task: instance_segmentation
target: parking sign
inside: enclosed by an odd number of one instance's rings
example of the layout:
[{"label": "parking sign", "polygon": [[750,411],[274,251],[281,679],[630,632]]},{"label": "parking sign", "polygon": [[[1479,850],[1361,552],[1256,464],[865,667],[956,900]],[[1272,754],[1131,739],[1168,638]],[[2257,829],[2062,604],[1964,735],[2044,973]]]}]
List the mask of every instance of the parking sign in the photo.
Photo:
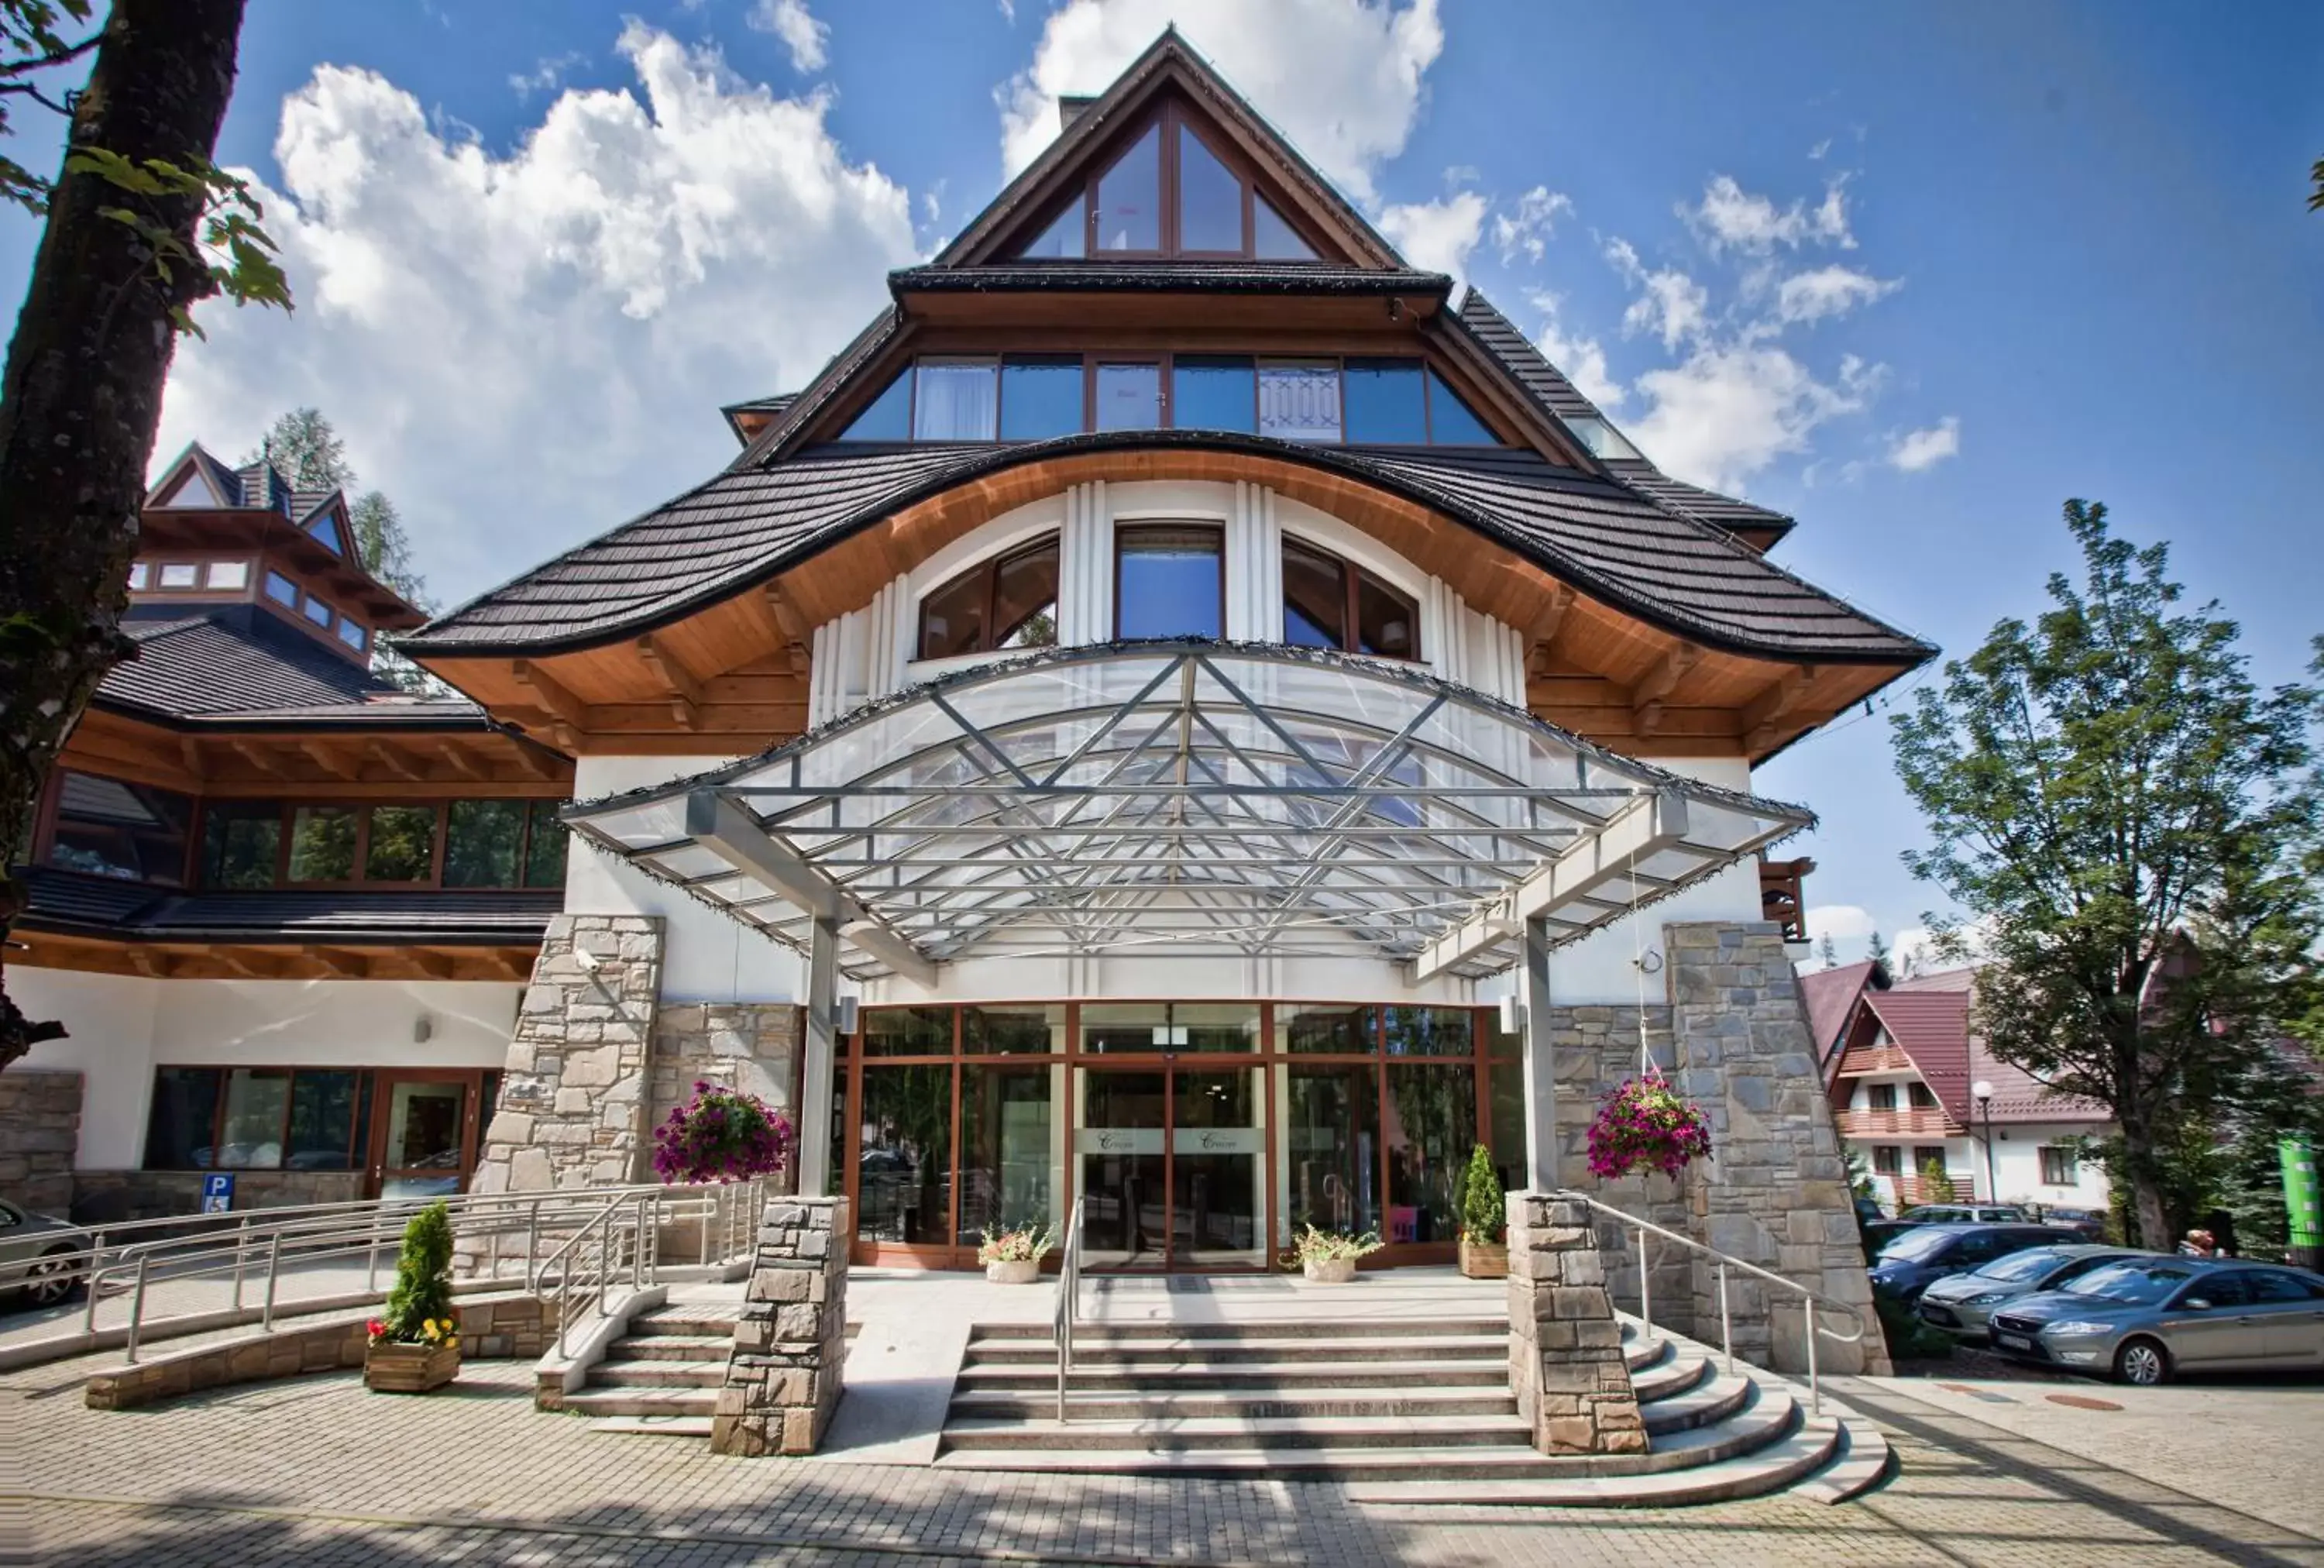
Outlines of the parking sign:
[{"label": "parking sign", "polygon": [[230,1173],[213,1173],[203,1176],[200,1211],[205,1213],[231,1212],[235,1177]]}]

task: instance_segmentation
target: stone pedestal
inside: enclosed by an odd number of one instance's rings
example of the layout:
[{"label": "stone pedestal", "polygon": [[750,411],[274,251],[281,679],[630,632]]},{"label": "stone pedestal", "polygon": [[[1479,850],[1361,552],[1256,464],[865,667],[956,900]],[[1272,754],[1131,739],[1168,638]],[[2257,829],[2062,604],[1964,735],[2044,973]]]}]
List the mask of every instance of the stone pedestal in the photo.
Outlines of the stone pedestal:
[{"label": "stone pedestal", "polygon": [[715,1453],[747,1456],[813,1453],[817,1448],[841,1397],[845,1349],[846,1232],[850,1219],[845,1198],[778,1197],[768,1203],[759,1229],[758,1246],[725,1375],[714,1414],[711,1446]]},{"label": "stone pedestal", "polygon": [[1647,1439],[1630,1379],[1589,1208],[1573,1195],[1514,1192],[1508,1198],[1511,1381],[1536,1448],[1547,1454],[1644,1453]]}]

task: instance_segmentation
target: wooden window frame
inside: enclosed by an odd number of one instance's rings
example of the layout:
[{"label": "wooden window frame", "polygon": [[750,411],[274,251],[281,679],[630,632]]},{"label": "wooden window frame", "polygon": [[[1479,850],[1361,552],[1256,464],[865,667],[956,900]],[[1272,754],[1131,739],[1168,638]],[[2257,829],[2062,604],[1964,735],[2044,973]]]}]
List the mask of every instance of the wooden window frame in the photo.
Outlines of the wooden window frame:
[{"label": "wooden window frame", "polygon": [[[1281,548],[1286,554],[1296,549],[1333,563],[1339,568],[1342,585],[1342,627],[1340,650],[1397,662],[1417,663],[1425,661],[1420,632],[1420,604],[1409,595],[1363,566],[1301,535],[1285,531]],[[1365,580],[1396,598],[1409,609],[1413,625],[1413,650],[1406,655],[1364,652],[1361,649],[1358,610],[1360,585]]]},{"label": "wooden window frame", "polygon": [[1218,637],[1224,639],[1228,622],[1227,564],[1224,524],[1192,518],[1182,522],[1160,519],[1143,519],[1112,527],[1113,558],[1113,617],[1112,634],[1115,641],[1121,640],[1123,539],[1141,531],[1176,531],[1202,530],[1217,536],[1219,545]]},{"label": "wooden window frame", "polygon": [[[1221,146],[1215,138],[1203,134],[1203,118],[1176,101],[1167,101],[1114,136],[1102,161],[1094,160],[1070,200],[1044,209],[1045,220],[1031,227],[1010,253],[1015,260],[1032,263],[1151,260],[1256,261],[1256,202],[1260,198],[1261,172],[1236,146]],[[1148,131],[1159,129],[1157,157],[1157,250],[1100,250],[1098,244],[1098,184],[1134,150]],[[1182,247],[1180,135],[1193,135],[1238,184],[1240,208],[1240,246],[1232,250],[1189,250]],[[1079,203],[1083,218],[1083,255],[1072,258],[1027,256],[1022,251],[1062,220],[1074,201]],[[1293,266],[1324,264],[1323,253],[1303,233],[1311,257],[1272,259],[1268,264]],[[1296,234],[1300,229],[1281,201],[1270,201],[1277,213]]]},{"label": "wooden window frame", "polygon": [[[2077,1150],[2067,1145],[2044,1144],[2037,1146],[2038,1172],[2043,1185],[2074,1186],[2079,1185],[2080,1157]],[[2053,1176],[2052,1164],[2054,1158],[2067,1174]]]},{"label": "wooden window frame", "polygon": [[[997,629],[997,586],[1001,566],[1047,548],[1057,555],[1062,567],[1062,532],[1060,529],[993,553],[963,569],[918,597],[914,662],[1001,651],[1001,646],[995,639]],[[948,654],[932,654],[927,651],[927,616],[929,603],[976,573],[983,576],[982,615],[979,646]],[[1063,582],[1060,571],[1059,591],[1062,596]]]},{"label": "wooden window frame", "polygon": [[[343,799],[289,798],[244,801],[226,798],[200,800],[189,842],[191,853],[187,890],[233,893],[271,890],[440,890],[458,895],[553,890],[554,885],[539,888],[524,880],[532,853],[536,803],[549,797],[481,797],[431,795]],[[522,807],[515,862],[515,880],[503,886],[447,887],[442,880],[448,845],[449,814],[454,804],[471,799],[506,801]],[[208,882],[206,859],[208,826],[212,810],[246,804],[272,805],[277,808],[278,841],[272,881],[269,889],[224,889]],[[345,809],[357,814],[353,862],[359,873],[354,880],[290,880],[288,873],[296,810],[302,808]],[[360,873],[367,868],[373,808],[406,807],[431,808],[435,818],[427,877],[405,881],[373,880]]]},{"label": "wooden window frame", "polygon": [[[147,887],[173,886],[180,893],[196,890],[195,876],[200,862],[201,827],[207,801],[188,791],[97,772],[88,769],[66,764],[52,767],[35,809],[33,825],[25,847],[27,869],[37,869]],[[51,864],[65,778],[71,773],[127,787],[158,789],[189,800],[193,809],[189,813],[185,855],[180,860],[177,883],[170,884],[110,877]],[[13,846],[0,847],[0,854],[7,853]]]},{"label": "wooden window frame", "polygon": [[[349,1129],[346,1166],[337,1174],[362,1175],[366,1167],[358,1163],[357,1132],[369,1130],[366,1100],[374,1087],[374,1069],[358,1066],[313,1065],[166,1063],[154,1065],[152,1083],[157,1085],[162,1072],[217,1074],[209,1142],[214,1157],[221,1144],[227,1105],[227,1085],[231,1074],[240,1071],[285,1074],[289,1083],[276,1142],[287,1153],[289,1124],[295,1104],[296,1078],[301,1073],[344,1073],[355,1075],[356,1101]],[[290,1170],[290,1167],[147,1166],[141,1145],[139,1170],[194,1171],[219,1171],[235,1175]],[[151,1144],[153,1096],[149,1094],[143,1143]]]}]

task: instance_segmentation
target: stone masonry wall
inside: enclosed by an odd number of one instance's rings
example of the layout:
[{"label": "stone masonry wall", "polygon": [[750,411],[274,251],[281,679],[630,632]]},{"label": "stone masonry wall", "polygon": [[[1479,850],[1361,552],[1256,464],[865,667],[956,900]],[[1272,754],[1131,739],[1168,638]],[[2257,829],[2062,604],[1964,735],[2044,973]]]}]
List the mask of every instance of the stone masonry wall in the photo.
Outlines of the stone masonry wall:
[{"label": "stone masonry wall", "polygon": [[[795,1002],[669,1005],[660,1009],[653,1030],[650,1057],[645,1179],[650,1179],[651,1132],[674,1109],[692,1100],[696,1082],[742,1090],[786,1112],[796,1129],[799,1121],[797,1077],[804,1012]],[[699,1220],[677,1220],[663,1225],[659,1244],[665,1259],[705,1256]],[[780,1182],[788,1191],[788,1175]]]},{"label": "stone masonry wall", "polygon": [[724,1385],[717,1395],[711,1440],[713,1452],[745,1456],[813,1453],[818,1446],[841,1398],[846,1344],[845,1320],[847,1202],[843,1198],[778,1197],[763,1210],[756,1255],[737,1325]]},{"label": "stone masonry wall", "polygon": [[[640,1181],[647,1176],[648,1053],[656,1023],[664,927],[658,917],[560,915],[552,918],[522,1001],[495,1109],[471,1190],[481,1193],[557,1190]],[[597,960],[594,971],[576,956],[576,946]]]},{"label": "stone masonry wall", "polygon": [[19,1065],[0,1073],[0,1195],[40,1213],[66,1216],[74,1197],[73,1170],[81,1113],[83,1081],[78,1072],[27,1069]]},{"label": "stone masonry wall", "polygon": [[1589,1209],[1574,1195],[1518,1192],[1508,1196],[1508,1228],[1511,1383],[1536,1449],[1549,1454],[1645,1453],[1649,1444],[1630,1378]]}]

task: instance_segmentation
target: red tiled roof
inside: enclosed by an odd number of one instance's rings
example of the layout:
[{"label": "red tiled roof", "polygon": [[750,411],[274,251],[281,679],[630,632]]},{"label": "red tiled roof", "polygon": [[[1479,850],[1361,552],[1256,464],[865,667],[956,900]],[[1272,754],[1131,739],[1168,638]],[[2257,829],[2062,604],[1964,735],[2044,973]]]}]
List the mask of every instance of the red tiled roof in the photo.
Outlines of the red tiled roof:
[{"label": "red tiled roof", "polygon": [[1869,959],[1803,975],[1799,982],[1818,1062],[1821,1061],[1834,1050],[1857,1000],[1878,966]]},{"label": "red tiled roof", "polygon": [[1969,997],[1965,991],[1867,991],[1864,999],[1895,1044],[1905,1052],[1942,1108],[1956,1122],[1968,1123],[1969,1072]]},{"label": "red tiled roof", "polygon": [[[1970,1112],[1982,1123],[1988,1111],[1976,1106],[1969,1087],[1982,1080],[1994,1087],[1989,1120],[1997,1123],[2109,1121],[2109,1114],[2101,1103],[2084,1098],[2059,1093],[2025,1069],[1999,1060],[1990,1053],[1982,1036],[1973,1032],[1973,1018],[1964,1010],[1967,1065],[1960,1109],[1932,1081],[1931,1087],[1965,1125]],[[1973,1001],[1978,970],[1974,965],[1918,975],[1896,982],[1894,992],[1916,996],[1948,996]]]}]

